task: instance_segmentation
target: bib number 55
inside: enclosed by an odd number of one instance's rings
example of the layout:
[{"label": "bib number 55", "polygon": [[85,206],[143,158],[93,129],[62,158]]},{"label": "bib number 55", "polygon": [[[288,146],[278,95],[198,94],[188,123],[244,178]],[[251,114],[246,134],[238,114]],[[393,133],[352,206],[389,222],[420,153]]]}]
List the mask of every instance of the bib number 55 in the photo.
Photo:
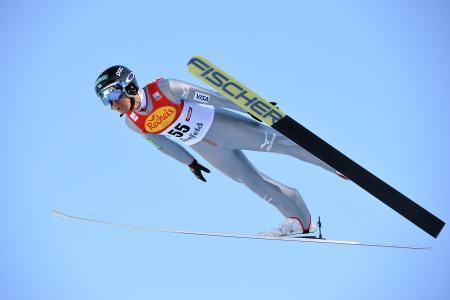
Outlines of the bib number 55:
[{"label": "bib number 55", "polygon": [[182,137],[184,134],[185,133],[189,132],[190,128],[189,126],[178,123],[175,127],[168,132],[168,134],[172,135],[176,137]]}]

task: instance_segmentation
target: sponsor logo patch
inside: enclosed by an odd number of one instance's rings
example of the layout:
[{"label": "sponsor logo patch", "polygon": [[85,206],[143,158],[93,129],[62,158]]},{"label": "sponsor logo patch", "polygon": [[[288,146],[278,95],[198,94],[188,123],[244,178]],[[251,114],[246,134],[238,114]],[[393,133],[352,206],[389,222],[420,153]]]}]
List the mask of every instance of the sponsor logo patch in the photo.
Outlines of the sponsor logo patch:
[{"label": "sponsor logo patch", "polygon": [[272,201],[273,197],[269,195],[265,194],[263,199],[268,202],[270,203]]},{"label": "sponsor logo patch", "polygon": [[203,124],[204,123],[196,123],[197,127],[193,129],[195,130],[189,134],[186,138],[183,138],[180,140],[186,143],[192,140],[193,140],[197,139],[198,133],[199,135],[201,128],[202,130]]},{"label": "sponsor logo patch", "polygon": [[184,100],[186,100],[188,96],[189,92],[189,86],[183,86],[183,88],[182,86],[183,90],[181,98]]},{"label": "sponsor logo patch", "polygon": [[194,100],[205,103],[208,103],[210,99],[210,95],[205,94],[198,92],[197,91],[194,95]]},{"label": "sponsor logo patch", "polygon": [[190,120],[192,113],[192,108],[190,107],[189,106],[188,113],[185,120],[188,121]]},{"label": "sponsor logo patch", "polygon": [[132,81],[134,78],[134,73],[132,72],[130,73],[129,73],[126,79],[126,81],[127,83]]},{"label": "sponsor logo patch", "polygon": [[176,116],[177,112],[176,108],[171,106],[164,106],[159,108],[149,115],[145,121],[145,128],[147,132],[158,132],[163,130],[170,126],[174,120]]},{"label": "sponsor logo patch", "polygon": [[159,92],[154,92],[156,93],[152,93],[154,94],[152,95],[155,100],[158,101],[160,100],[161,96]]},{"label": "sponsor logo patch", "polygon": [[96,83],[95,83],[96,85],[103,81],[108,79],[108,74],[106,74],[97,79]]},{"label": "sponsor logo patch", "polygon": [[278,134],[274,132],[270,141],[268,139],[267,131],[265,131],[265,138],[264,142],[260,145],[260,148],[263,149],[267,146],[267,148],[265,149],[268,153],[270,151],[272,147],[274,142],[277,135]]},{"label": "sponsor logo patch", "polygon": [[130,116],[132,120],[136,122],[137,121],[139,117],[133,112],[131,112]]}]

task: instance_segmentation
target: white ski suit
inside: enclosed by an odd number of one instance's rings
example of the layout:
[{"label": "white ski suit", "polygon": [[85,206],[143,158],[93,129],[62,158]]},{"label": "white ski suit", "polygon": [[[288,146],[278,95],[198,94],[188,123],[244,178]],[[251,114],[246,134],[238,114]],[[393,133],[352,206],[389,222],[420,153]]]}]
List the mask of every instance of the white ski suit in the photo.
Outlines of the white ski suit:
[{"label": "white ski suit", "polygon": [[[241,150],[248,150],[284,154],[321,167],[336,174],[336,170],[332,168],[275,130],[249,117],[233,111],[245,112],[233,103],[229,101],[218,93],[182,81],[171,79],[160,79],[142,88],[139,92],[142,102],[140,111],[134,111],[127,114],[126,123],[131,129],[141,134],[144,138],[152,143],[161,151],[186,165],[190,165],[195,158],[178,143],[173,140],[177,139],[187,145],[224,174],[238,182],[243,184],[260,197],[273,205],[286,217],[295,217],[300,221],[304,231],[308,230],[311,223],[311,215],[301,195],[296,189],[280,183],[259,171],[247,158]],[[171,116],[172,108],[175,114]],[[139,119],[146,120],[139,123]]]}]

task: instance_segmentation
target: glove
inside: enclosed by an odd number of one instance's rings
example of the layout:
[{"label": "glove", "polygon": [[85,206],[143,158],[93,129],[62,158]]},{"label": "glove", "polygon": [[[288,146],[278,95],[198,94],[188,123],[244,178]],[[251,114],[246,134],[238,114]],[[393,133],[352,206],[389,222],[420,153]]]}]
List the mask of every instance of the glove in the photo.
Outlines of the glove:
[{"label": "glove", "polygon": [[189,166],[190,169],[198,179],[203,181],[206,182],[206,180],[203,176],[201,172],[202,171],[207,172],[205,173],[210,173],[210,170],[207,168],[198,163],[196,159],[194,159],[192,163]]},{"label": "glove", "polygon": [[[251,114],[247,112],[251,117],[259,122],[262,122],[262,120],[257,117],[256,117]],[[274,102],[268,102],[271,104],[277,108],[279,108],[275,105],[278,103]]]}]

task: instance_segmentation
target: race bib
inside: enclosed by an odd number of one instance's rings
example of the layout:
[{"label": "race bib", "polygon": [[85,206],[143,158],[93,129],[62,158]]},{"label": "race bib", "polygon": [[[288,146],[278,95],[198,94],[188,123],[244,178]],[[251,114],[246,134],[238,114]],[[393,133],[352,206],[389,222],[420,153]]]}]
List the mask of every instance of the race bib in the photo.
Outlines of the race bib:
[{"label": "race bib", "polygon": [[214,107],[207,105],[191,102],[184,102],[183,110],[176,121],[170,126],[160,133],[161,134],[177,139],[189,146],[198,143],[204,138],[212,123],[214,116]]}]

